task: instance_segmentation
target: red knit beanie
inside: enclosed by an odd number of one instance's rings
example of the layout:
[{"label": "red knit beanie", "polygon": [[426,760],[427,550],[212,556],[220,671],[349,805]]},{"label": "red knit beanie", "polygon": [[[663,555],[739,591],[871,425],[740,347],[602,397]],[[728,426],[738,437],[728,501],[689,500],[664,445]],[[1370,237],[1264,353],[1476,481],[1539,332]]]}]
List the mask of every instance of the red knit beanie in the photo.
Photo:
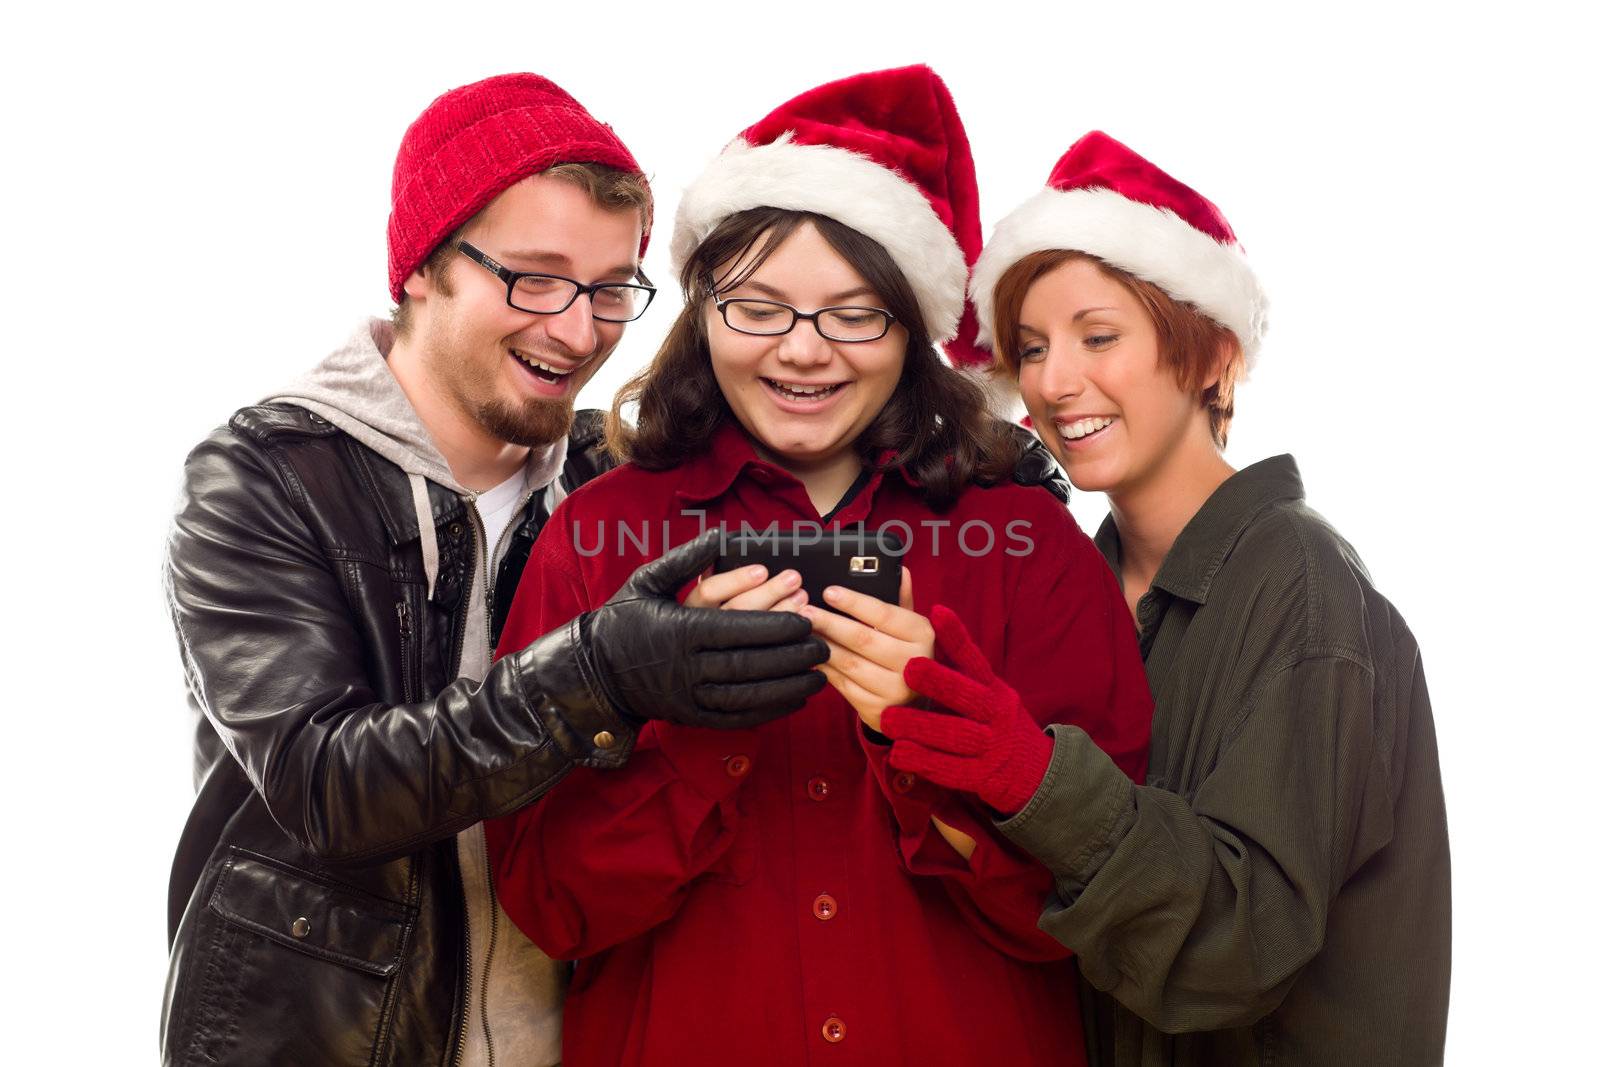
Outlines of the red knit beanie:
[{"label": "red knit beanie", "polygon": [[442,94],[409,126],[402,140],[394,168],[388,234],[390,294],[397,303],[402,299],[404,281],[423,263],[440,242],[512,184],[562,162],[598,163],[633,173],[642,173],[637,161],[609,126],[596,120],[580,103],[550,80],[530,72],[495,76]]}]

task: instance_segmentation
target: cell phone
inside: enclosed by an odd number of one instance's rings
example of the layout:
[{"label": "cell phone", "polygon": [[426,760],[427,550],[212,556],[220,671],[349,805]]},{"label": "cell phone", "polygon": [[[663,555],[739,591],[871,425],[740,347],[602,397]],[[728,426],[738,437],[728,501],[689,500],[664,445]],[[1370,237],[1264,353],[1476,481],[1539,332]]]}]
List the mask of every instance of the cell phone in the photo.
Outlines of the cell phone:
[{"label": "cell phone", "polygon": [[781,531],[747,529],[726,534],[713,570],[718,574],[756,563],[766,566],[771,577],[788,568],[798,571],[810,603],[825,608],[822,591],[832,584],[845,587],[893,604],[898,604],[904,543],[894,532],[853,528],[818,529],[814,527]]}]

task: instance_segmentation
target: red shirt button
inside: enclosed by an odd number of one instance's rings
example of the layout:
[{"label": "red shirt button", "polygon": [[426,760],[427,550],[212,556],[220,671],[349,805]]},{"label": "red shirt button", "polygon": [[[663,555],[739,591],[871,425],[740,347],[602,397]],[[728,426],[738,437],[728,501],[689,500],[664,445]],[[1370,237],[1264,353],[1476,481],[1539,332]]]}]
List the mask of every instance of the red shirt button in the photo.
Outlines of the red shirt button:
[{"label": "red shirt button", "polygon": [[838,1043],[845,1039],[846,1029],[844,1022],[838,1016],[831,1016],[823,1023],[822,1032],[823,1039],[830,1043]]},{"label": "red shirt button", "polygon": [[807,783],[807,794],[813,801],[821,801],[827,798],[831,789],[831,783],[824,777],[818,776],[810,779]]},{"label": "red shirt button", "polygon": [[751,769],[751,760],[746,755],[735,755],[726,759],[725,768],[727,775],[736,778],[740,778],[746,775]]},{"label": "red shirt button", "polygon": [[907,772],[901,772],[894,777],[891,784],[894,791],[903,795],[908,793],[916,786],[917,779],[914,774]]},{"label": "red shirt button", "polygon": [[814,915],[818,920],[825,921],[829,920],[837,914],[838,906],[836,899],[829,894],[824,893],[819,895],[814,899],[812,909]]}]

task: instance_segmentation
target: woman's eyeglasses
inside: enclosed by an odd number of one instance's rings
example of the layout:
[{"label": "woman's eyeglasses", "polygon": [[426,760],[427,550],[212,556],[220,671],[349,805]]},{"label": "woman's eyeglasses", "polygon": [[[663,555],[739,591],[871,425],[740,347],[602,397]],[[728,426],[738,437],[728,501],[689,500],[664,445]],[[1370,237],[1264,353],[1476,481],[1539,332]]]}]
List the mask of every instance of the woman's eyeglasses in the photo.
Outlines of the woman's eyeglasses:
[{"label": "woman's eyeglasses", "polygon": [[730,329],[745,334],[759,336],[778,336],[792,331],[800,320],[809,320],[822,338],[843,343],[873,342],[885,336],[896,319],[886,310],[871,307],[847,306],[825,307],[809,313],[802,312],[792,306],[776,301],[741,298],[715,300],[714,305]]}]

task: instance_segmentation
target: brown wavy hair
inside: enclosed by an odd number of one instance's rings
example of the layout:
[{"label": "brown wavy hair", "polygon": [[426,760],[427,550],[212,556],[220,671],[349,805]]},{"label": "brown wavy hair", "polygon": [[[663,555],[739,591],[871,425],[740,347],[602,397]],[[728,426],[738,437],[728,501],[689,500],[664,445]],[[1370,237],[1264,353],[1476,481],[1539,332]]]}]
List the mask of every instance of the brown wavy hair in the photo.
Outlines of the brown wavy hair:
[{"label": "brown wavy hair", "polygon": [[[1188,302],[1178,301],[1161,289],[1088,253],[1074,250],[1045,250],[1022,258],[1004,273],[994,290],[994,349],[1001,366],[1015,379],[1019,372],[1021,306],[1034,283],[1058,267],[1075,260],[1087,260],[1130,293],[1153,321],[1157,338],[1158,364],[1173,372],[1181,390],[1198,395],[1208,414],[1211,434],[1218,447],[1225,447],[1234,411],[1234,390],[1245,368],[1242,350],[1235,334]],[[1213,371],[1219,375],[1216,384],[1206,387],[1204,383]]]},{"label": "brown wavy hair", "polygon": [[[706,452],[717,429],[735,417],[713,377],[704,312],[713,295],[741,285],[797,229],[808,222],[861,275],[908,334],[905,360],[897,387],[883,408],[853,443],[863,463],[871,468],[883,450],[895,450],[889,466],[901,469],[920,484],[931,508],[946,509],[969,484],[988,485],[1011,477],[1020,453],[1014,437],[986,410],[984,391],[975,381],[945,363],[929,339],[915,291],[881,244],[827,216],[764,206],[734,214],[717,226],[687,259],[679,279],[687,301],[650,365],[619,389],[607,420],[607,444],[615,456],[649,470],[670,469]],[[638,402],[637,426],[630,427],[621,416],[625,404]],[[713,277],[717,265],[730,262],[744,266],[720,278]],[[764,236],[766,242],[746,261],[746,257]]]}]

